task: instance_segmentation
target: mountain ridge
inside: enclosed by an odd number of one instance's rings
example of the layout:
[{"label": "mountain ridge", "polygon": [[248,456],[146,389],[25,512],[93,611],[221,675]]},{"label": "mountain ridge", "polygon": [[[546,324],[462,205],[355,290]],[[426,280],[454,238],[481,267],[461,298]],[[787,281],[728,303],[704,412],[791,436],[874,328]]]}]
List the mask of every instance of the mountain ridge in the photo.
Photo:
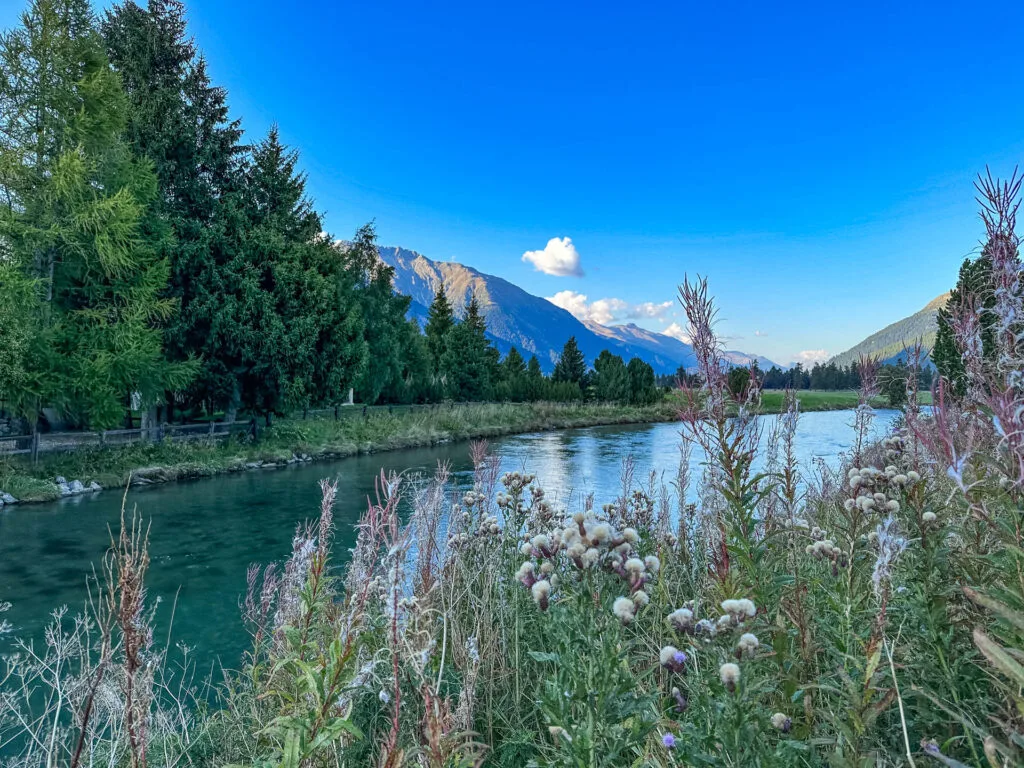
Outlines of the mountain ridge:
[{"label": "mountain ridge", "polygon": [[890,324],[870,335],[846,351],[832,357],[829,361],[841,366],[856,363],[861,354],[877,357],[884,363],[894,362],[902,358],[905,347],[920,338],[926,351],[930,352],[935,340],[938,311],[944,307],[949,300],[949,292],[936,296],[920,310]]},{"label": "mountain ridge", "polygon": [[[395,270],[393,284],[396,291],[412,298],[409,315],[423,324],[439,284],[443,285],[457,316],[461,316],[470,291],[475,294],[487,321],[488,335],[504,355],[513,345],[525,356],[536,355],[544,371],[551,371],[565,342],[574,335],[589,365],[604,348],[627,359],[638,357],[651,364],[657,374],[672,374],[681,366],[689,368],[695,364],[692,348],[676,338],[642,328],[633,324],[605,326],[583,321],[544,298],[529,293],[509,281],[456,262],[435,261],[417,252],[397,246],[380,246],[378,250],[382,260]],[[740,352],[728,352],[727,357],[766,359]]]}]

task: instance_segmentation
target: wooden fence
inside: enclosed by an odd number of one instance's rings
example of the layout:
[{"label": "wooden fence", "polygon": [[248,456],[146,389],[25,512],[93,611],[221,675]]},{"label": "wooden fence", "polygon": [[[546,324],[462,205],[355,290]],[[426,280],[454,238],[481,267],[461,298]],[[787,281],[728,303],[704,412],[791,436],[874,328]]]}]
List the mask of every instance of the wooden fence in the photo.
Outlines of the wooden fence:
[{"label": "wooden fence", "polygon": [[150,428],[109,430],[90,432],[56,432],[0,437],[0,455],[30,455],[35,459],[40,453],[69,452],[89,447],[122,446],[145,442],[157,442],[165,440],[184,441],[206,440],[213,441],[224,439],[234,434],[255,432],[255,420],[228,423],[214,422],[177,425],[161,425]]},{"label": "wooden fence", "polygon": [[[223,439],[235,434],[250,434],[255,440],[259,432],[258,420],[254,419],[229,423],[216,421],[175,425],[166,424],[143,429],[123,429],[99,431],[51,432],[0,437],[0,456],[29,455],[34,461],[41,453],[70,452],[85,448],[129,445],[146,442],[159,442],[164,440],[185,441],[201,440],[214,441]],[[458,403],[447,401],[443,403],[423,404],[367,406],[361,405],[345,405],[322,409],[309,409],[289,415],[293,419],[327,418],[336,420],[360,417],[369,418],[374,415],[432,411],[438,411],[468,405],[486,405],[490,403]]]}]

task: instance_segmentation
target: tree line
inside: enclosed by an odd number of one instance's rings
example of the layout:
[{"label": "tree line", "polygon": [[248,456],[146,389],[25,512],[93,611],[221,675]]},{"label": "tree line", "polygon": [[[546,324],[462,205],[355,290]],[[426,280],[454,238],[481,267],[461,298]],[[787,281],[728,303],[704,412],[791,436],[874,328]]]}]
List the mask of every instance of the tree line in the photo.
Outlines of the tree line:
[{"label": "tree line", "polygon": [[297,152],[282,144],[276,126],[257,142],[246,144],[240,121],[229,116],[226,91],[211,82],[204,59],[186,29],[185,7],[177,0],[120,3],[96,18],[87,0],[33,0],[15,27],[0,36],[0,293],[0,406],[35,425],[48,407],[72,424],[101,428],[115,426],[135,409],[158,420],[223,412],[230,421],[240,412],[267,415],[346,401],[351,393],[362,403],[502,399],[649,401],[655,380],[648,364],[604,355],[591,373],[572,340],[551,377],[513,348],[503,359],[486,337],[486,324],[474,297],[458,321],[441,290],[424,331],[407,316],[411,300],[392,289],[393,270],[380,259],[372,222],[343,244],[327,233],[307,189]]}]

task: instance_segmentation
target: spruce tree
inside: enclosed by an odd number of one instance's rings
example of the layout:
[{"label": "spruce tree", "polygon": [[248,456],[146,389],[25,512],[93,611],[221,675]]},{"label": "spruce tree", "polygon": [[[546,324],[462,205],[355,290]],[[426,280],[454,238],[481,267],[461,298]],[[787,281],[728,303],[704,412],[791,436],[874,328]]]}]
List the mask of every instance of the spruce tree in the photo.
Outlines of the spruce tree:
[{"label": "spruce tree", "polygon": [[[511,378],[516,378],[525,376],[527,371],[526,363],[516,347],[512,346],[510,349],[503,362],[506,377]],[[539,370],[539,362],[538,364],[538,372]]]},{"label": "spruce tree", "polygon": [[595,361],[594,368],[595,372],[594,381],[596,388],[596,397],[600,400],[607,402],[627,402],[630,397],[630,378],[625,364],[621,357],[613,354],[607,350],[603,350]]},{"label": "spruce tree", "polygon": [[659,396],[654,370],[650,364],[639,358],[632,358],[627,366],[627,373],[629,381],[629,401],[636,405],[647,405],[656,402]]},{"label": "spruce tree", "polygon": [[363,403],[374,404],[385,390],[396,385],[403,377],[402,340],[407,331],[405,317],[412,299],[394,292],[392,285],[394,270],[380,259],[376,241],[376,232],[372,222],[361,227],[345,253],[347,268],[353,271],[357,279],[357,294],[364,321],[364,336],[367,347],[367,361],[355,387]]},{"label": "spruce tree", "polygon": [[966,393],[966,375],[961,353],[955,338],[951,323],[952,309],[958,309],[967,300],[972,300],[980,316],[983,355],[986,360],[991,360],[997,354],[993,327],[995,318],[991,311],[995,304],[995,297],[991,285],[991,261],[986,248],[976,260],[966,259],[961,266],[957,283],[951,292],[947,304],[938,312],[936,337],[931,354],[931,358],[941,376],[945,378],[956,395],[961,396]]},{"label": "spruce tree", "polygon": [[493,379],[492,374],[493,360],[492,349],[486,337],[486,325],[475,296],[471,294],[462,320],[451,331],[442,364],[450,396],[458,400],[469,401],[487,400],[493,396]]},{"label": "spruce tree", "polygon": [[8,262],[17,265],[23,275],[38,281],[39,320],[28,379],[34,382],[33,405],[23,413],[34,421],[42,404],[52,403],[75,421],[99,427],[112,426],[134,398],[149,406],[166,390],[185,385],[194,367],[168,364],[163,348],[163,328],[176,311],[177,303],[165,296],[170,269],[165,255],[172,243],[171,232],[156,210],[157,180],[149,162],[136,158],[122,140],[129,109],[117,75],[111,70],[87,0],[36,0],[22,16],[22,25],[0,38],[3,77],[0,81],[0,111],[4,114],[5,140],[0,146],[0,184],[8,204],[0,215],[0,239],[9,244]]},{"label": "spruce tree", "polygon": [[441,362],[444,355],[447,337],[454,325],[454,317],[451,305],[447,297],[443,282],[440,282],[428,312],[428,318],[424,328],[430,356],[431,372],[435,375],[439,375]]},{"label": "spruce tree", "polygon": [[565,382],[574,383],[582,387],[584,385],[587,371],[584,357],[577,345],[574,335],[565,344],[556,366],[552,377],[555,382],[561,383]]}]

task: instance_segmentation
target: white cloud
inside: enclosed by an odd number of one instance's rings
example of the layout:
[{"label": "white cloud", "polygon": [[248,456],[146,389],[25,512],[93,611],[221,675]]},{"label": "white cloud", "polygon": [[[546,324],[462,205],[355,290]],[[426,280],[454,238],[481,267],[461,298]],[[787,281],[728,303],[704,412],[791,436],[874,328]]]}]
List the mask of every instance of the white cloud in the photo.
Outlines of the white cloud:
[{"label": "white cloud", "polygon": [[759,330],[755,330],[754,332],[754,336],[757,337],[764,337],[768,336],[768,333]]},{"label": "white cloud", "polygon": [[823,362],[829,358],[830,354],[823,348],[818,350],[805,350],[798,352],[795,356],[795,362],[810,364],[817,362]]},{"label": "white cloud", "polygon": [[674,322],[662,331],[663,334],[674,338],[688,345],[691,341],[684,328],[677,323]]},{"label": "white cloud", "polygon": [[662,303],[647,302],[632,304],[622,299],[611,297],[588,302],[586,294],[564,289],[546,300],[568,311],[580,320],[606,325],[620,319],[648,319],[661,317],[672,305],[670,301]]},{"label": "white cloud", "polygon": [[523,254],[522,260],[533,264],[536,270],[550,275],[582,277],[584,273],[581,267],[579,254],[569,237],[559,238],[551,238],[543,250],[528,251]]},{"label": "white cloud", "polygon": [[627,316],[633,318],[661,318],[672,306],[672,301],[667,301],[662,303],[646,302],[639,304],[633,306]]}]

